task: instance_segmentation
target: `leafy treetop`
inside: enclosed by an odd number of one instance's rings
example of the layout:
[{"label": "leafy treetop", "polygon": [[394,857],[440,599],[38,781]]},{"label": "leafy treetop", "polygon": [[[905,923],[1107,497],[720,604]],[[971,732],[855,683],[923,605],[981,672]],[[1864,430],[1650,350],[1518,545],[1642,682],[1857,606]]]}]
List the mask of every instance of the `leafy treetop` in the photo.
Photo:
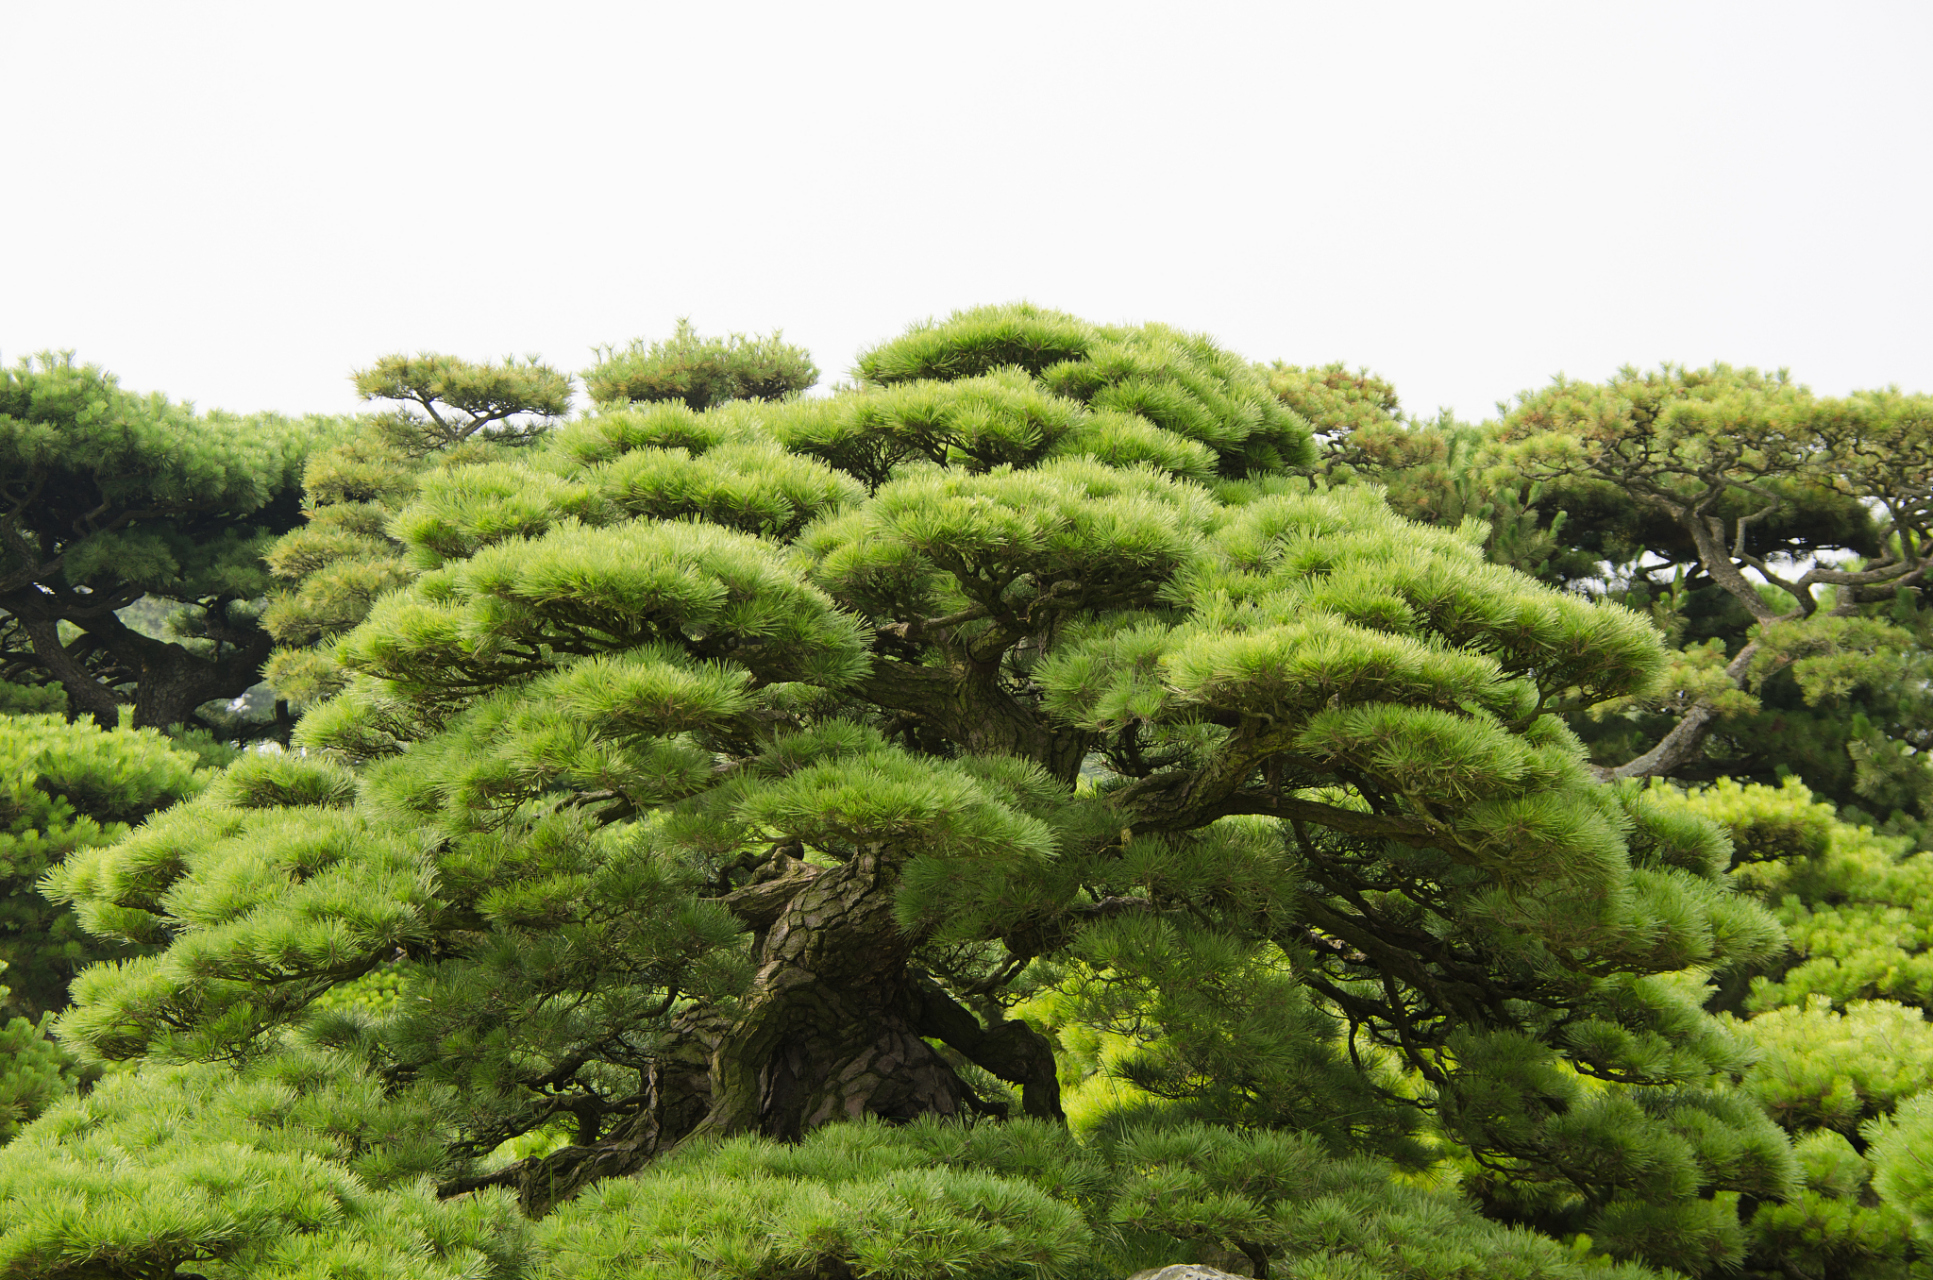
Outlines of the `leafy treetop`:
[{"label": "leafy treetop", "polygon": [[482,433],[500,442],[520,443],[539,438],[569,406],[571,379],[533,359],[481,365],[441,354],[388,355],[352,376],[360,399],[399,401],[408,406],[390,415],[389,439],[411,456],[454,447]]}]

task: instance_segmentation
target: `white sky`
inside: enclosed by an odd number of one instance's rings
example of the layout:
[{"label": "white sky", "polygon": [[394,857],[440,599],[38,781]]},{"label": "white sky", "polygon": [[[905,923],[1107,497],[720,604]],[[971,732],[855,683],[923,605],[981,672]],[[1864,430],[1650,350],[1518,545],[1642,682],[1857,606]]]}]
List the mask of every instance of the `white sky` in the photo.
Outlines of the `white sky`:
[{"label": "white sky", "polygon": [[1392,379],[1411,412],[1449,405],[1468,418],[1558,372],[1599,379],[1627,361],[1782,365],[1825,394],[1887,383],[1933,391],[1933,3],[1905,3],[1338,3],[563,3],[114,3],[0,0],[0,118],[7,141],[0,211],[0,355],[71,346],[133,387],[236,410],[339,411],[355,407],[347,372],[393,350],[440,350],[476,359],[530,353],[577,371],[595,344],[664,336],[687,313],[703,332],[783,330],[838,376],[858,351],[928,314],[1023,297],[1097,320],[1161,320],[1206,332],[1253,359],[1364,364]]}]

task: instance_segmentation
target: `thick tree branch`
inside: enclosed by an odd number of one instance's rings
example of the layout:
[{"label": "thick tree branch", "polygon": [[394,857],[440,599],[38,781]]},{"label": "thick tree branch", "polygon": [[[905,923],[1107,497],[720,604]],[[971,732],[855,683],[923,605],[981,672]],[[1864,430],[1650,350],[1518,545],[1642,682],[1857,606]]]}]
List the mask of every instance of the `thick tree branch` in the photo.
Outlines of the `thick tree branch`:
[{"label": "thick tree branch", "polygon": [[994,1076],[1022,1087],[1022,1109],[1027,1115],[1064,1124],[1052,1042],[1025,1022],[1007,1019],[986,1027],[927,974],[913,974],[912,995],[919,1003],[915,1024],[921,1035],[940,1039]]},{"label": "thick tree branch", "polygon": [[[1594,771],[1603,780],[1650,777],[1668,777],[1697,755],[1720,713],[1709,699],[1700,699],[1665,737],[1649,751],[1626,763],[1610,768],[1598,768]],[[1762,640],[1754,639],[1745,645],[1723,670],[1736,687],[1742,683],[1747,671],[1762,646]]]}]

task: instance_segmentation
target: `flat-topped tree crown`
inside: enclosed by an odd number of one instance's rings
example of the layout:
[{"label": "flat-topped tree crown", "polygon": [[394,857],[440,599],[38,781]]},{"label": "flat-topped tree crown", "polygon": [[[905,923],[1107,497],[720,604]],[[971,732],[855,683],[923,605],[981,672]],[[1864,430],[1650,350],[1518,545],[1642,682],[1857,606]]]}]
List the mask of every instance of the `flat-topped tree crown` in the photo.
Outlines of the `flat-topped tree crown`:
[{"label": "flat-topped tree crown", "polygon": [[482,434],[499,443],[525,443],[540,438],[569,407],[571,378],[533,359],[480,364],[442,354],[386,355],[369,368],[351,375],[360,398],[367,401],[395,401],[407,406],[385,420],[392,442],[412,456],[450,448]]},{"label": "flat-topped tree crown", "polygon": [[782,400],[814,386],[820,373],[804,349],[785,343],[777,331],[764,338],[735,333],[723,338],[707,338],[697,333],[688,318],[680,318],[671,338],[652,343],[637,338],[624,348],[598,348],[599,362],[583,374],[587,390],[596,405],[612,407],[628,403],[676,402],[698,411],[736,400]]},{"label": "flat-topped tree crown", "polygon": [[[388,525],[413,575],[335,645],[345,686],[301,723],[303,757],[251,760],[116,848],[77,857],[56,884],[93,929],[166,945],[156,956],[87,975],[64,1033],[102,1057],[248,1058],[290,1036],[329,1045],[419,1098],[443,1097],[438,1174],[447,1193],[507,1184],[538,1211],[701,1134],[795,1137],[840,1119],[1010,1114],[1062,1119],[1056,1043],[1016,1011],[1043,981],[1065,980],[1075,1017],[1160,1028],[1146,1083],[1192,1115],[1317,1130],[1333,1148],[1421,1160],[1416,1098],[1393,1087],[1395,1063],[1421,1077],[1444,1128],[1486,1163],[1537,1184],[1552,1229],[1609,1229],[1621,1252],[1720,1266],[1735,1194],[1778,1196],[1793,1174],[1784,1146],[1706,1086],[1741,1060],[1677,970],[1743,964],[1778,944],[1777,925],[1720,883],[1707,828],[1595,783],[1558,710],[1646,689],[1662,662],[1657,640],[1636,614],[1560,595],[1484,560],[1473,542],[1407,525],[1366,495],[1315,495],[1285,468],[1310,459],[1309,430],[1254,367],[1203,337],[1010,305],[920,326],[860,358],[866,385],[817,400],[628,404],[576,420],[533,447],[420,484]],[[399,975],[406,997],[368,1018],[346,1014],[330,992]],[[542,1130],[568,1143],[503,1168],[481,1163],[500,1144]],[[1688,1207],[1661,1185],[1712,1188]]]},{"label": "flat-topped tree crown", "polygon": [[[1609,486],[1627,500],[1664,518],[1648,550],[1668,561],[1693,560],[1760,622],[1791,612],[1797,618],[1891,596],[1894,586],[1915,581],[1925,566],[1928,434],[1933,412],[1923,398],[1867,393],[1837,401],[1816,397],[1784,375],[1719,365],[1693,370],[1671,365],[1646,373],[1628,368],[1603,385],[1564,380],[1522,397],[1503,419],[1499,436],[1511,465],[1532,479]],[[1834,553],[1855,553],[1871,562],[1855,572],[1833,562]],[[1762,597],[1752,580],[1776,586],[1790,598],[1783,605]],[[1787,567],[1810,560],[1799,573]]]}]

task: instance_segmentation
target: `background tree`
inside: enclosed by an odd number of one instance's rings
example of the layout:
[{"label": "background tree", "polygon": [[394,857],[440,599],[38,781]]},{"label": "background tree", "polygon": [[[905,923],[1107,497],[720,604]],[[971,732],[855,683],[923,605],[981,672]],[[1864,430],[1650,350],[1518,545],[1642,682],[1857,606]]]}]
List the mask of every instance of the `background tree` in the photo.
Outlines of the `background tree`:
[{"label": "background tree", "polygon": [[[1484,426],[1398,420],[1361,411],[1361,397],[1335,405],[1329,382],[1355,389],[1367,375],[1276,368],[1277,393],[1336,421],[1314,475],[1321,484],[1377,483],[1393,509],[1437,525],[1484,527],[1488,554],[1567,589],[1644,608],[1678,649],[1664,690],[1570,715],[1600,762],[1617,766],[1659,744],[1702,699],[1713,712],[1701,741],[1670,769],[1675,778],[1717,781],[1681,801],[1654,789],[1653,798],[1722,822],[1733,842],[1731,879],[1778,912],[1789,945],[1722,980],[1708,1003],[1738,1016],[1733,1028],[1761,1055],[1736,1081],[1792,1135],[1806,1186],[1789,1200],[1751,1208],[1742,1267],[1782,1277],[1908,1275],[1920,1257],[1898,1181],[1879,1178],[1872,1136],[1896,1133],[1888,1117],[1923,1088],[1932,1040],[1922,922],[1926,869],[1910,850],[1924,839],[1925,629],[1913,556],[1883,554],[1886,512],[1908,512],[1897,546],[1912,547],[1914,399],[1887,392],[1824,404],[1783,380],[1724,368],[1625,375],[1601,388],[1566,382],[1520,401],[1519,414]],[[1745,484],[1713,502],[1716,544],[1757,554],[1733,557],[1765,606],[1791,612],[1797,597],[1766,585],[1752,558],[1792,585],[1810,569],[1876,572],[1867,582],[1813,583],[1816,615],[1836,609],[1841,620],[1766,627],[1707,572],[1682,507],[1626,491],[1626,473],[1649,479],[1705,464]],[[1813,434],[1781,472],[1741,431],[1709,454],[1697,433],[1756,416],[1760,434],[1775,431],[1781,414]],[[1838,467],[1829,456],[1860,432],[1881,468]],[[1731,417],[1701,426],[1674,402],[1729,399]],[[1740,787],[1719,774],[1729,770],[1787,785]],[[1908,496],[1878,503],[1865,496],[1887,482]],[[1889,839],[1854,823],[1872,820],[1911,839]],[[1888,1160],[1901,1169],[1907,1147],[1891,1136]],[[1779,484],[1753,492],[1754,476],[1777,472]],[[1756,639],[1742,673],[1724,668]],[[1132,1054],[1117,1059],[1131,1077],[1144,1067]],[[1837,804],[1817,805],[1799,775]]]},{"label": "background tree", "polygon": [[1686,794],[1654,785],[1656,802],[1717,820],[1729,833],[1733,882],[1773,907],[1787,930],[1788,947],[1751,970],[1740,970],[1718,986],[1709,1003],[1739,1020],[1733,1025],[1760,1053],[1737,1081],[1793,1138],[1805,1180],[1804,1190],[1781,1204],[1759,1204],[1751,1216],[1746,1271],[1764,1275],[1886,1277],[1913,1274],[1925,1257],[1915,1240],[1910,1208],[1877,1193],[1878,1154],[1872,1135],[1933,1080],[1933,977],[1923,919],[1933,855],[1911,852],[1910,842],[1845,823],[1793,778],[1778,788],[1722,780]]},{"label": "background tree", "polygon": [[1921,608],[1927,400],[1888,390],[1823,401],[1782,377],[1723,367],[1623,373],[1601,386],[1561,380],[1484,425],[1400,419],[1371,375],[1278,366],[1273,375],[1278,396],[1330,418],[1314,477],[1321,486],[1373,482],[1399,514],[1435,525],[1482,530],[1488,556],[1568,590],[1648,612],[1675,650],[1668,679],[1657,691],[1569,715],[1599,766],[1629,776],[1657,773],[1695,782],[1733,775],[1769,782],[1796,772],[1851,819],[1923,840],[1929,807],[1928,619]]},{"label": "background tree", "polygon": [[39,892],[40,879],[76,850],[110,844],[126,835],[131,824],[198,791],[208,776],[196,754],[178,748],[154,730],[122,728],[105,732],[89,721],[68,724],[62,716],[0,714],[0,972],[10,984],[0,986],[0,1143],[11,1139],[17,1128],[94,1074],[48,1036],[52,1014],[65,1007],[70,979],[87,962],[131,955],[140,948],[109,942],[79,930],[72,912],[50,903]]},{"label": "background tree", "polygon": [[1562,487],[1570,519],[1566,536],[1600,556],[1627,600],[1654,607],[1683,650],[1668,697],[1639,705],[1653,717],[1622,721],[1647,735],[1624,746],[1638,753],[1613,765],[1617,776],[1736,774],[1770,779],[1781,764],[1834,787],[1834,800],[1916,810],[1928,790],[1919,751],[1929,725],[1917,590],[1933,557],[1928,541],[1929,496],[1933,496],[1933,400],[1888,390],[1823,400],[1784,378],[1720,365],[1701,370],[1626,371],[1602,386],[1565,381],[1519,399],[1497,434],[1513,473]]},{"label": "background tree", "polygon": [[[1490,1213],[1694,1272],[1743,1257],[1739,1204],[1796,1192],[1800,1173],[1782,1133],[1730,1082],[1749,1055],[1701,1006],[1703,973],[1763,963],[1785,944],[1775,919],[1729,887],[1717,828],[1596,781],[1560,713],[1647,689],[1664,658],[1643,617],[1558,593],[1484,559],[1477,538],[1403,523],[1369,492],[1308,493],[1309,430],[1251,366],[1204,339],[1159,326],[1107,327],[1020,305],[922,325],[860,358],[861,387],[824,399],[631,406],[577,420],[528,449],[419,484],[386,522],[414,571],[334,647],[348,682],[299,726],[306,757],[251,757],[117,846],[68,859],[55,884],[93,931],[166,944],[158,954],[81,975],[64,1042],[100,1059],[147,1062],[119,1076],[117,1125],[186,1114],[184,1136],[232,1131],[224,1085],[298,1080],[355,1101],[304,1144],[339,1205],[379,1203],[394,1173],[433,1174],[450,1197],[506,1185],[535,1213],[664,1154],[740,1134],[792,1140],[849,1117],[1062,1116],[1055,1042],[1015,1012],[1049,980],[1095,1025],[1160,1024],[1144,1075],[1176,1106],[1122,1137],[1120,1237],[1236,1250],[1258,1269],[1320,1261],[1337,1216],[1302,1218],[1292,1188],[1350,1185],[1299,1160],[1427,1163],[1448,1143]],[[74,1120],[50,1119],[0,1156],[0,1174],[50,1188],[42,1203],[5,1201],[11,1266],[172,1267],[206,1231],[157,1207],[140,1230],[104,1227]],[[1457,1226],[1448,1271],[1520,1256],[1533,1275],[1576,1259]],[[399,993],[371,1009],[334,995],[380,981]],[[1269,1148],[1231,1125],[1318,1134]],[[1178,1143],[1157,1136],[1180,1120],[1227,1120]],[[1275,1182],[1237,1185],[1244,1162],[1283,1171]],[[252,1221],[293,1223],[285,1192]],[[504,1145],[549,1140],[507,1166]]]},{"label": "background tree", "polygon": [[[44,1023],[15,1014],[0,1026],[0,1145],[12,1140],[22,1125],[38,1117],[58,1099],[73,1092],[87,1073],[47,1035]],[[10,990],[0,984],[0,1006],[10,1002]]]},{"label": "background tree", "polygon": [[[260,555],[297,521],[301,459],[333,427],[325,421],[194,413],[186,406],[127,393],[99,369],[64,356],[45,356],[0,373],[0,680],[64,690],[68,709],[112,728],[128,706],[135,726],[204,725],[198,707],[239,696],[256,683],[271,642],[255,616],[269,583]],[[124,616],[139,602],[149,604],[152,624],[144,630]]]},{"label": "background tree", "polygon": [[648,403],[678,402],[700,411],[734,400],[783,400],[815,385],[820,372],[803,349],[784,343],[779,332],[762,337],[734,333],[724,338],[708,338],[698,334],[687,319],[679,319],[672,338],[649,344],[638,338],[623,349],[608,347],[598,349],[599,362],[582,375],[593,403],[610,408],[627,402]]},{"label": "background tree", "polygon": [[1267,370],[1272,392],[1313,427],[1318,455],[1306,472],[1318,489],[1370,483],[1381,488],[1391,509],[1408,519],[1480,535],[1488,559],[1569,590],[1598,577],[1604,556],[1598,549],[1574,546],[1562,535],[1567,517],[1561,501],[1576,499],[1571,492],[1533,481],[1496,466],[1492,447],[1496,426],[1461,423],[1446,411],[1428,419],[1402,416],[1394,387],[1367,370],[1350,371],[1340,363],[1311,368],[1277,362]]}]

